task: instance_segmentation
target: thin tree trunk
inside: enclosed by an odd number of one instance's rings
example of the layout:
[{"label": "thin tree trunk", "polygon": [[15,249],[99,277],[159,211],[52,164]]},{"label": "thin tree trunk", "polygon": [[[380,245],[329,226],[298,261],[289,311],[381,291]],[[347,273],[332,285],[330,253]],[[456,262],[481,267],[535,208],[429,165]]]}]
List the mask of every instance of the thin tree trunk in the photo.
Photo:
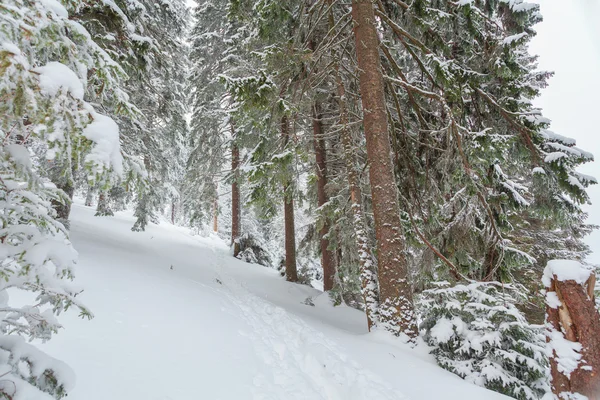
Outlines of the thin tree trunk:
[{"label": "thin tree trunk", "polygon": [[232,189],[232,239],[233,253],[234,257],[237,257],[240,251],[240,246],[239,239],[241,232],[241,207],[240,203],[239,178],[239,149],[235,141],[232,144],[231,154],[232,152],[232,163],[231,167],[233,176]]},{"label": "thin tree trunk", "polygon": [[74,185],[70,182],[64,182],[66,183],[56,185],[58,189],[60,189],[67,195],[67,200],[63,202],[52,200],[52,205],[56,212],[57,216],[57,220],[60,222],[68,229],[70,228],[70,223],[69,219],[72,203],[74,192]]},{"label": "thin tree trunk", "polygon": [[352,140],[351,133],[347,126],[348,119],[345,102],[345,89],[339,73],[336,75],[338,94],[340,101],[340,122],[342,125],[341,136],[344,153],[344,157],[350,191],[351,201],[351,208],[354,219],[354,228],[356,241],[359,253],[361,288],[361,292],[365,305],[365,310],[369,332],[375,323],[379,301],[379,293],[376,275],[374,269],[373,257],[368,244],[366,227],[362,213],[362,204],[361,191],[358,180],[357,172],[354,163],[355,155]]},{"label": "thin tree trunk", "polygon": [[95,212],[95,216],[113,216],[114,214],[110,206],[110,204],[107,193],[105,191],[101,191],[99,195],[96,213]]},{"label": "thin tree trunk", "polygon": [[171,215],[171,221],[173,225],[175,224],[176,214],[176,201],[174,200],[172,200]]},{"label": "thin tree trunk", "polygon": [[[320,106],[317,100],[314,105],[313,114],[313,130],[317,172],[317,186],[318,206],[321,207],[328,202],[328,197],[326,192],[327,178],[326,153],[326,144],[324,139],[320,111]],[[321,253],[321,261],[323,270],[324,292],[333,289],[336,269],[336,262],[334,254],[329,248],[329,239],[327,238],[330,228],[329,218],[323,217],[322,226],[319,232]]]},{"label": "thin tree trunk", "polygon": [[[326,144],[323,135],[323,130],[320,100],[315,99],[312,112],[313,124],[313,138],[316,162],[317,188],[318,207],[321,207],[328,202],[328,198],[326,188],[328,179],[327,170],[327,165]],[[323,279],[324,291],[329,291],[333,289],[335,280],[336,268],[336,259],[334,253],[329,248],[330,241],[327,237],[330,229],[330,224],[327,217],[323,216],[321,221],[322,225],[319,231],[319,235],[321,254],[321,263],[323,271]],[[315,51],[315,39],[311,39],[308,43],[308,47],[311,51]],[[316,67],[312,73],[317,72]]]},{"label": "thin tree trunk", "polygon": [[397,335],[405,334],[413,340],[418,334],[413,302],[412,290],[409,280],[404,238],[401,231],[400,212],[397,195],[397,191],[391,156],[391,150],[385,101],[384,85],[379,52],[379,42],[372,0],[352,0],[352,15],[354,22],[354,31],[359,71],[359,81],[362,104],[369,170],[377,242],[379,287],[381,301],[378,315],[384,327]]},{"label": "thin tree trunk", "polygon": [[218,231],[218,194],[216,191],[213,206],[213,230],[216,234]]},{"label": "thin tree trunk", "polygon": [[87,191],[84,205],[88,207],[91,207],[93,204],[94,191],[94,187],[88,185],[88,189]]},{"label": "thin tree trunk", "polygon": [[[283,185],[284,193],[284,214],[285,236],[285,260],[286,280],[292,282],[298,281],[296,259],[295,228],[294,206],[293,195],[293,188],[289,181]],[[283,139],[284,146],[286,146],[289,141],[289,123],[287,117],[283,116],[281,120],[281,132]]]}]

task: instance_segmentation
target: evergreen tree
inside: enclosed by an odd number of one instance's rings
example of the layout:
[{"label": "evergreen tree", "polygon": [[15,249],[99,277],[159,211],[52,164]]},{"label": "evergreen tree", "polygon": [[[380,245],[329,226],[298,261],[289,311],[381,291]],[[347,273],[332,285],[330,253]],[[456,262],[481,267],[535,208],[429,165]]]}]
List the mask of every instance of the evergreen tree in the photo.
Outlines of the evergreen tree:
[{"label": "evergreen tree", "polygon": [[[0,387],[0,396],[8,398],[63,398],[73,385],[72,372],[64,364],[46,355],[24,340],[48,340],[61,327],[55,316],[72,307],[78,309],[82,316],[91,317],[91,313],[76,297],[78,293],[67,282],[72,279],[77,254],[71,246],[65,226],[57,220],[65,217],[65,205],[69,203],[72,192],[66,192],[49,182],[48,177],[60,177],[67,187],[73,187],[77,170],[82,171],[90,185],[109,181],[122,172],[122,159],[119,143],[119,128],[111,118],[98,112],[88,100],[95,92],[98,100],[117,101],[124,99],[120,90],[124,73],[107,54],[99,48],[82,25],[70,19],[67,9],[56,1],[34,2],[17,0],[0,3],[0,103],[0,133],[4,139],[0,151],[0,195],[2,227],[2,258],[0,265],[3,316],[0,321],[0,347],[4,351],[1,361],[4,379],[14,384]],[[16,306],[10,303],[9,287],[31,292],[36,296],[35,305]],[[46,175],[48,164],[53,167],[50,174]],[[103,87],[112,94],[101,94]]]}]

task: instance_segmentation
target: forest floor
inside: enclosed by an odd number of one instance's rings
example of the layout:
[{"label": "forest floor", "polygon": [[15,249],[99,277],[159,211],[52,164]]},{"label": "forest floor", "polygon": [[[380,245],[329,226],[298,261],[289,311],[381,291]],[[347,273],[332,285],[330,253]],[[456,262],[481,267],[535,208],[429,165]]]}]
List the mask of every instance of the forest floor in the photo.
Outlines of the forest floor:
[{"label": "forest floor", "polygon": [[468,383],[438,367],[423,345],[414,350],[382,332],[367,332],[364,313],[348,307],[333,307],[325,294],[310,287],[285,282],[275,270],[242,262],[230,257],[228,247],[220,238],[192,236],[187,230],[165,223],[149,226],[146,232],[131,232],[134,217],[129,212],[120,212],[114,217],[94,217],[94,209],[75,204],[72,213],[71,238],[80,255],[75,284],[85,289],[80,298],[95,314],[93,321],[82,320],[72,311],[59,316],[64,329],[41,348],[67,363],[76,371],[77,383],[68,400],[241,400],[248,399],[291,400],[392,400],[488,400],[508,398]]}]

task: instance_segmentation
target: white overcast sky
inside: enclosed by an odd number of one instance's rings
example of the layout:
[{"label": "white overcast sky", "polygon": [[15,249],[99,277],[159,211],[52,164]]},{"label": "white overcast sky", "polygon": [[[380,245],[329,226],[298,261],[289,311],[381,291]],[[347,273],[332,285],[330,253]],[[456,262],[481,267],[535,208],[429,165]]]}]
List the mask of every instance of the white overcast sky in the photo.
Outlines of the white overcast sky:
[{"label": "white overcast sky", "polygon": [[[582,166],[578,171],[594,176],[600,180],[600,133],[598,129],[600,120],[600,0],[538,0],[545,21],[536,26],[537,35],[531,43],[531,52],[540,56],[539,63],[540,69],[554,71],[555,75],[536,103],[543,108],[544,115],[552,120],[551,131],[577,139],[577,147],[593,153],[598,161]],[[600,185],[593,185],[588,189],[593,205],[589,205],[584,208],[589,214],[589,222],[600,226]],[[586,239],[594,252],[588,259],[592,262],[600,264],[600,232],[596,231]]]},{"label": "white overcast sky", "polygon": [[[598,129],[600,122],[600,0],[538,0],[545,21],[536,26],[537,34],[531,44],[531,52],[540,55],[539,64],[541,69],[554,71],[555,75],[550,81],[550,85],[535,103],[543,109],[545,116],[552,120],[551,130],[563,135],[575,138],[579,147],[594,154],[599,162],[586,164],[580,168],[580,172],[595,176],[600,180],[600,133]],[[589,222],[600,226],[600,184],[588,188],[593,204],[584,207],[589,214]],[[596,231],[586,239],[594,252],[588,259],[600,265],[600,231]],[[195,5],[195,0],[185,0],[191,6]]]}]

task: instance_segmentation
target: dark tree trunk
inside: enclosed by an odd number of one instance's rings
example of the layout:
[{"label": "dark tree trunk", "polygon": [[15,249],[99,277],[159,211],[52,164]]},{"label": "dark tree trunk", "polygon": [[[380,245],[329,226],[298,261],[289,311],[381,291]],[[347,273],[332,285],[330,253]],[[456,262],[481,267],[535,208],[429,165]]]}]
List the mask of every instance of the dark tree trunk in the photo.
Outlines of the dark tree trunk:
[{"label": "dark tree trunk", "polygon": [[213,206],[213,230],[215,233],[218,232],[218,194],[215,193],[215,196]]},{"label": "dark tree trunk", "polygon": [[172,200],[171,215],[171,222],[174,226],[175,223],[176,215],[176,201],[174,200]]},{"label": "dark tree trunk", "polygon": [[[316,161],[318,206],[321,207],[328,202],[328,197],[326,192],[327,178],[326,153],[326,145],[323,134],[319,102],[315,102],[313,112],[313,130]],[[324,290],[327,291],[333,289],[336,269],[336,262],[334,254],[329,248],[329,240],[326,236],[329,234],[330,226],[328,218],[323,217],[322,226],[319,232],[321,253],[321,259],[323,271]]]},{"label": "dark tree trunk", "polygon": [[60,222],[68,229],[70,228],[70,223],[69,219],[72,203],[74,192],[74,186],[70,181],[65,183],[56,185],[58,189],[61,189],[66,195],[66,199],[64,202],[52,200],[52,205],[57,214],[57,220]]},{"label": "dark tree trunk", "polygon": [[88,190],[87,191],[84,205],[88,207],[90,207],[93,205],[94,189],[92,186],[88,186]]},{"label": "dark tree trunk", "polygon": [[397,335],[404,334],[414,339],[418,334],[413,302],[412,290],[409,280],[404,238],[401,230],[400,211],[391,156],[391,150],[385,101],[384,85],[379,52],[379,42],[372,0],[352,0],[352,11],[358,66],[360,71],[359,81],[362,104],[369,170],[377,242],[378,268],[380,299],[379,317],[384,327]]},{"label": "dark tree trunk", "polygon": [[240,251],[240,245],[239,240],[241,233],[241,207],[240,203],[239,178],[239,149],[233,141],[231,150],[232,154],[232,173],[233,177],[232,188],[232,239],[233,253],[234,257],[237,257]]},{"label": "dark tree trunk", "polygon": [[110,206],[108,196],[105,191],[101,191],[99,195],[99,197],[96,211],[95,216],[113,216],[114,214]]},{"label": "dark tree trunk", "polygon": [[[360,264],[361,293],[365,306],[365,311],[369,332],[375,324],[379,301],[379,291],[373,256],[367,240],[367,230],[362,211],[362,198],[358,174],[355,165],[356,158],[351,130],[348,125],[349,120],[347,107],[345,86],[340,73],[339,58],[334,48],[331,53],[333,58],[339,109],[339,122],[341,126],[340,136],[342,144],[345,164],[351,199],[351,208],[354,219],[354,230]],[[335,29],[335,18],[331,7],[329,13],[329,29]],[[334,1],[328,0],[330,8]]]},{"label": "dark tree trunk", "polygon": [[552,382],[552,391],[559,398],[566,398],[563,393],[571,394],[576,393],[586,396],[590,400],[600,400],[600,315],[595,305],[594,296],[595,277],[593,272],[584,286],[573,280],[559,281],[554,275],[547,293],[555,293],[561,305],[556,307],[550,303],[546,306],[547,320],[547,341],[551,343],[553,335],[563,335],[564,339],[573,342],[578,342],[581,346],[581,360],[575,370],[568,377],[559,370],[557,356],[555,351],[550,358]]},{"label": "dark tree trunk", "polygon": [[[284,214],[285,236],[285,264],[286,280],[292,282],[298,281],[297,271],[296,256],[295,231],[294,203],[293,198],[293,188],[289,181],[292,180],[288,177],[288,181],[283,185],[284,193]],[[284,115],[281,120],[281,130],[284,146],[286,146],[289,141],[290,134],[288,118]]]}]

